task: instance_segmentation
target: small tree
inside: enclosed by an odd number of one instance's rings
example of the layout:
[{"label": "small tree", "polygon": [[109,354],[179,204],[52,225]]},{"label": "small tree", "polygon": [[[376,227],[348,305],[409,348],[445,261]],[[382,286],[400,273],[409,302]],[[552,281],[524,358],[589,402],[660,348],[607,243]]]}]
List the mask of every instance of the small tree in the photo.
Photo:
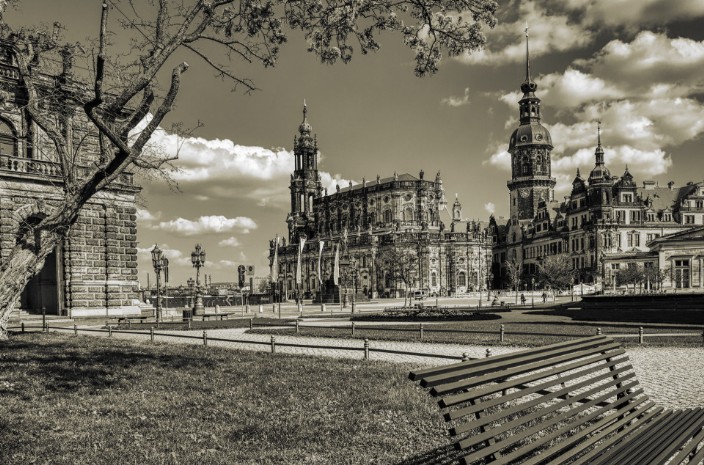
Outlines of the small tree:
[{"label": "small tree", "polygon": [[617,285],[625,285],[628,290],[628,286],[632,284],[635,292],[638,285],[644,282],[645,275],[644,274],[643,269],[639,268],[636,263],[629,263],[627,267],[618,271],[617,275]]},{"label": "small tree", "polygon": [[382,252],[382,261],[387,265],[387,272],[391,275],[395,282],[401,281],[404,285],[404,306],[408,306],[408,291],[416,281],[418,274],[418,256],[416,250],[403,247],[395,247]]},{"label": "small tree", "polygon": [[522,265],[514,260],[510,261],[506,261],[505,265],[507,282],[509,286],[509,289],[514,289],[516,292],[516,303],[518,298],[518,294],[522,272]]},{"label": "small tree", "polygon": [[554,289],[561,290],[569,288],[574,282],[575,271],[572,266],[569,256],[565,255],[551,255],[543,259],[539,264],[538,269],[539,279],[543,286],[548,286]]}]

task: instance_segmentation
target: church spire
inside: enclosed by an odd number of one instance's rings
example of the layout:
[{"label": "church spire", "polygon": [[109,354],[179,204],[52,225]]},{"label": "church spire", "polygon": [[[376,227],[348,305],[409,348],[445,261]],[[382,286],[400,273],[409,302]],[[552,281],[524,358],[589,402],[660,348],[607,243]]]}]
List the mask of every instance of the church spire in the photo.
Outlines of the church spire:
[{"label": "church spire", "polygon": [[604,166],[604,151],[601,144],[600,130],[601,126],[601,122],[599,119],[597,129],[597,146],[595,151],[596,165],[599,166]]},{"label": "church spire", "polygon": [[524,32],[525,32],[526,44],[526,72],[525,81],[521,84],[521,89],[524,95],[523,98],[530,97],[535,97],[534,93],[537,88],[537,84],[532,80],[530,68],[529,41],[528,28],[527,23]]},{"label": "church spire", "polygon": [[530,70],[529,47],[529,38],[527,20],[526,23],[525,31],[526,43],[526,77],[525,82],[529,82],[531,81]]}]

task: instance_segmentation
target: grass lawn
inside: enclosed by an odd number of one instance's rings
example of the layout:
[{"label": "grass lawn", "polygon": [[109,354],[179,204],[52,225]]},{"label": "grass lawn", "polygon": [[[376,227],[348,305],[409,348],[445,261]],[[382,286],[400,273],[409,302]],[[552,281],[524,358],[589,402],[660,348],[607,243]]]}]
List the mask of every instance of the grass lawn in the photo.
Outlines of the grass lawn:
[{"label": "grass lawn", "polygon": [[0,343],[0,396],[4,405],[0,419],[0,464],[194,464],[441,464],[446,460],[427,460],[433,455],[453,454],[437,408],[426,393],[407,379],[408,371],[416,367],[384,363],[243,352],[210,347],[142,343],[89,337],[38,333],[13,336],[10,341]]},{"label": "grass lawn", "polygon": [[[515,311],[495,314],[496,319],[483,319],[441,322],[433,321],[424,323],[423,341],[428,342],[471,344],[498,344],[501,324],[505,330],[504,344],[522,346],[537,346],[555,343],[573,338],[595,335],[598,327],[607,335],[626,334],[637,335],[639,326],[643,326],[646,337],[645,344],[653,346],[664,346],[701,347],[703,343],[702,334],[703,327],[689,324],[675,324],[640,322],[582,321],[572,319],[568,311]],[[373,326],[365,328],[362,324],[357,324],[354,337],[349,327],[306,327],[304,322],[300,327],[298,335],[316,337],[336,337],[377,340],[420,341],[419,324],[424,320],[418,319],[418,324],[401,324],[395,325],[387,318],[383,318],[384,325],[375,325],[371,322],[366,323]],[[293,328],[273,329],[269,328],[255,328],[252,332],[271,334],[296,334]],[[648,333],[697,333],[695,337],[659,337],[647,338]],[[638,337],[614,337],[626,346],[638,345]],[[605,319],[609,315],[600,315]],[[407,323],[409,318],[402,318]]]}]

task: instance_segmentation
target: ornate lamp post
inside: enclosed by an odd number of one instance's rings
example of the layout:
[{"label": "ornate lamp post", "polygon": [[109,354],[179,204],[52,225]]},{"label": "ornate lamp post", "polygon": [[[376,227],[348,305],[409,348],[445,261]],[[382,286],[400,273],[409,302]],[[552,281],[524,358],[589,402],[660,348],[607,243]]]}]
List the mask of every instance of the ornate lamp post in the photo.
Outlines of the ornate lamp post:
[{"label": "ornate lamp post", "polygon": [[195,281],[192,277],[188,277],[187,283],[189,290],[189,295],[188,306],[192,308],[194,304],[194,293]]},{"label": "ornate lamp post", "polygon": [[156,297],[155,318],[158,323],[161,319],[160,285],[161,270],[163,270],[165,274],[165,281],[168,280],[168,259],[163,254],[156,244],[155,245],[151,252],[153,266],[156,276],[156,284],[157,288]]},{"label": "ornate lamp post", "polygon": [[356,258],[352,257],[352,259],[350,260],[352,280],[352,289],[353,291],[351,299],[351,313],[354,314],[355,312],[356,296],[357,288],[356,290],[357,263]]},{"label": "ornate lamp post", "polygon": [[200,274],[200,268],[204,266],[205,262],[206,253],[200,244],[196,244],[195,249],[191,254],[191,260],[192,264],[196,269],[196,280],[195,285],[196,299],[194,309],[194,315],[202,315],[204,312],[204,307],[202,297],[202,291],[199,278]]}]

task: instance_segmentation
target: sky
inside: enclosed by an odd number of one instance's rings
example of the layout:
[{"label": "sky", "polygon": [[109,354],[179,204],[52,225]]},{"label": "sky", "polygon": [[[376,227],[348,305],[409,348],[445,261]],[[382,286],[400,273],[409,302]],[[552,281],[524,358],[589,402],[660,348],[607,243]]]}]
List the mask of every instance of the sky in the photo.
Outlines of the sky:
[{"label": "sky", "polygon": [[[306,50],[305,39],[293,32],[274,68],[236,62],[239,75],[251,78],[259,89],[248,94],[217,78],[196,56],[186,57],[191,67],[183,77],[182,88],[168,122],[199,127],[192,138],[178,138],[165,129],[155,134],[153,142],[167,152],[179,150],[178,193],[163,182],[145,178],[138,214],[139,279],[144,285],[151,270],[149,252],[157,242],[170,259],[171,285],[178,285],[195,274],[189,256],[197,242],[208,252],[204,272],[215,282],[236,281],[237,264],[255,265],[257,275],[268,275],[268,239],[288,234],[285,221],[289,208],[289,176],[293,169],[293,140],[301,121],[303,101],[320,148],[319,170],[326,187],[407,172],[416,176],[422,168],[429,177],[440,171],[449,200],[457,194],[467,219],[508,216],[509,135],[518,124],[519,87],[525,76],[525,24],[529,25],[531,68],[543,106],[543,124],[550,130],[554,146],[552,171],[557,180],[556,199],[566,195],[578,168],[586,175],[594,165],[597,120],[602,121],[602,141],[607,165],[613,174],[622,174],[626,165],[637,181],[652,180],[682,184],[704,180],[704,72],[704,0],[539,0],[499,2],[498,26],[486,32],[488,43],[484,51],[442,61],[438,75],[422,78],[414,77],[412,52],[401,43],[401,35],[382,34],[380,51],[367,55],[356,54],[349,64],[324,65]],[[81,41],[98,31],[100,2],[84,0],[22,0],[18,9],[5,15],[10,25],[62,22],[67,40]]]}]

